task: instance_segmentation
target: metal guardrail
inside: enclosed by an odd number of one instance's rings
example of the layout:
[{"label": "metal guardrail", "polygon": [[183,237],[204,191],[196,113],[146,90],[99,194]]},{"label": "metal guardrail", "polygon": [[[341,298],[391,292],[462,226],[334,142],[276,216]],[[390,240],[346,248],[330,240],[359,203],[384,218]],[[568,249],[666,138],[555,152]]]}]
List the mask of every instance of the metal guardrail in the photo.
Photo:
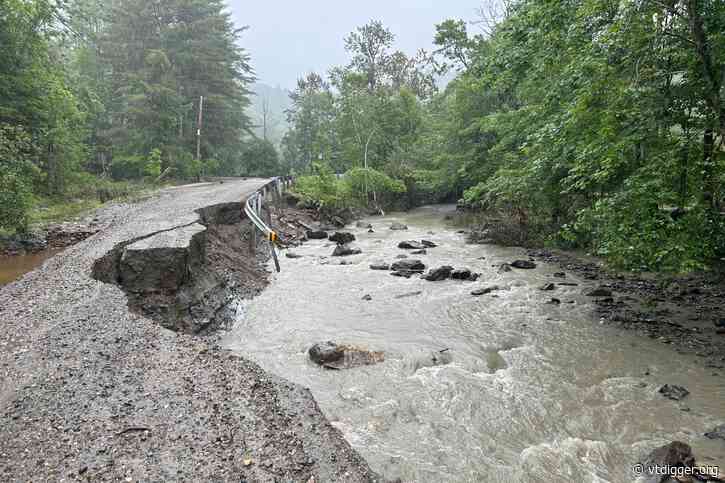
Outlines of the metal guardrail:
[{"label": "metal guardrail", "polygon": [[[276,244],[279,240],[277,233],[264,222],[261,217],[261,212],[264,195],[261,189],[246,199],[244,211],[246,215],[254,225],[266,238],[270,242],[270,246],[275,265],[277,272],[281,270],[275,247]],[[267,185],[264,189],[272,185],[281,197],[282,183],[282,178],[275,178],[273,182]]]}]

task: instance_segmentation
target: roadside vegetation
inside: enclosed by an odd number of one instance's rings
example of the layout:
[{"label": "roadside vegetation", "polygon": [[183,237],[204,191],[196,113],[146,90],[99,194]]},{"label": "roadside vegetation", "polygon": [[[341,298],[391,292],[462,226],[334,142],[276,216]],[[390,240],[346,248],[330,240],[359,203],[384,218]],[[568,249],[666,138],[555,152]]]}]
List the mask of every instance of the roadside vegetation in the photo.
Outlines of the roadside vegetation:
[{"label": "roadside vegetation", "polygon": [[[351,63],[333,69],[327,77],[312,73],[302,78],[292,95],[293,107],[288,115],[292,127],[284,141],[283,160],[289,170],[316,175],[316,181],[305,178],[301,191],[338,202],[346,190],[326,191],[331,179],[315,172],[325,165],[339,174],[365,166],[403,184],[406,190],[392,190],[410,206],[427,201],[458,200],[465,208],[487,215],[492,239],[502,230],[502,239],[591,251],[617,268],[682,272],[708,268],[725,254],[725,228],[721,214],[725,176],[725,3],[716,0],[616,2],[589,0],[546,2],[524,0],[499,3],[500,10],[482,15],[473,35],[465,21],[449,20],[437,26],[435,55],[420,52],[412,58],[394,50],[394,34],[375,21],[350,34],[344,41]],[[434,74],[455,73],[454,79],[439,92]]]}]

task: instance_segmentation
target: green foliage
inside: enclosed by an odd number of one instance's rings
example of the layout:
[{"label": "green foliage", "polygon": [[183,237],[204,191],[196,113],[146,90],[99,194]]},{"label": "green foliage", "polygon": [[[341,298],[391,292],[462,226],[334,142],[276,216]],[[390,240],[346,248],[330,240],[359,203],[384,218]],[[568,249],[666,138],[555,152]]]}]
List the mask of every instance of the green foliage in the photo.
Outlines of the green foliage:
[{"label": "green foliage", "polygon": [[355,200],[359,200],[359,204],[365,206],[368,202],[369,194],[374,193],[376,197],[391,197],[405,192],[406,188],[403,182],[371,168],[354,168],[345,173],[342,180],[346,193]]},{"label": "green foliage", "polygon": [[295,191],[302,196],[305,201],[319,206],[340,208],[347,207],[363,207],[368,205],[369,199],[374,193],[376,197],[390,200],[406,191],[405,185],[399,180],[394,179],[383,173],[370,168],[353,168],[340,177],[336,176],[329,166],[322,163],[313,163],[312,174],[298,177],[295,184]]},{"label": "green foliage", "polygon": [[[672,8],[661,2],[607,2],[596,0],[541,2],[526,0],[514,4],[507,17],[493,29],[489,38],[468,37],[463,23],[449,20],[439,26],[436,41],[445,60],[463,66],[463,71],[430,107],[436,109],[435,122],[446,136],[433,163],[459,188],[464,188],[464,201],[474,207],[496,212],[535,232],[546,226],[550,239],[571,247],[591,249],[617,266],[639,270],[685,271],[703,268],[724,253],[723,224],[718,212],[723,200],[722,140],[725,133],[725,106],[721,80],[725,71],[725,50],[721,49],[725,3],[712,1],[686,2]],[[675,220],[667,214],[671,206],[686,210],[686,215]]]},{"label": "green foliage", "polygon": [[0,123],[0,230],[25,232],[28,227],[28,215],[32,201],[32,188],[33,178],[36,172],[30,161],[30,157],[34,149],[29,136],[23,129]]},{"label": "green foliage", "polygon": [[246,146],[242,156],[243,171],[242,174],[248,176],[270,177],[277,175],[280,171],[279,158],[275,147],[271,142],[257,138],[253,138]]},{"label": "green foliage", "polygon": [[151,151],[144,167],[144,175],[152,178],[156,178],[160,177],[162,164],[161,150],[156,148]]},{"label": "green foliage", "polygon": [[298,177],[295,181],[294,190],[301,195],[306,202],[315,204],[326,207],[342,207],[346,206],[346,198],[343,186],[339,181],[330,167],[323,163],[313,163],[311,167],[311,174]]}]

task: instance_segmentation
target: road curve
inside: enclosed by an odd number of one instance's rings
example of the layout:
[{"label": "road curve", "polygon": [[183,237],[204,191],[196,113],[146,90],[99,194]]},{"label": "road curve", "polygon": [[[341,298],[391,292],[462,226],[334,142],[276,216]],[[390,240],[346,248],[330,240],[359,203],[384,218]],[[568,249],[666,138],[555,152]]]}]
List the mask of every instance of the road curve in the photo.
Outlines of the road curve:
[{"label": "road curve", "polygon": [[1,481],[110,481],[309,481],[375,481],[377,477],[325,419],[308,391],[264,372],[256,365],[220,349],[214,336],[204,338],[171,332],[128,309],[125,293],[118,287],[91,278],[91,266],[119,243],[193,223],[200,217],[194,210],[217,204],[239,202],[268,182],[264,178],[195,185],[165,190],[140,203],[111,205],[96,213],[100,233],[54,257],[37,270],[0,289],[0,475]]}]

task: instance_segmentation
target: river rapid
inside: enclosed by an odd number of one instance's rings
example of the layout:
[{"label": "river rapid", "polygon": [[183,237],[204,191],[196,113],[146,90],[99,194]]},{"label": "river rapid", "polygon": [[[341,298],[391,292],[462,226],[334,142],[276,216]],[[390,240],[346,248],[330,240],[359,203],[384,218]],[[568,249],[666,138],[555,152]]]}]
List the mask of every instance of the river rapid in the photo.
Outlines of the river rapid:
[{"label": "river rapid", "polygon": [[[568,273],[565,281],[552,276],[560,268],[541,264],[535,269],[498,273],[497,265],[526,257],[522,249],[466,244],[463,235],[445,221],[453,206],[429,206],[407,213],[367,219],[376,232],[351,227],[363,255],[330,258],[334,245],[327,241],[311,241],[293,250],[303,258],[281,258],[282,270],[262,294],[247,303],[235,327],[226,335],[225,346],[259,363],[266,370],[311,389],[322,410],[372,468],[388,478],[419,482],[634,482],[631,467],[653,448],[677,439],[691,445],[700,465],[718,465],[725,474],[725,442],[706,439],[702,434],[725,421],[725,378],[696,364],[693,356],[676,354],[671,348],[652,340],[600,324],[594,315],[592,301],[581,293],[595,284]],[[430,282],[417,277],[400,278],[368,268],[372,262],[392,262],[405,251],[396,247],[401,240],[431,240],[439,246],[416,258],[433,268],[443,265],[469,268],[483,275],[477,282],[452,281]],[[329,340],[386,352],[384,363],[341,371],[323,369],[310,362],[306,352],[314,342]],[[692,393],[680,403],[666,399],[656,391],[664,383],[684,385]],[[471,290],[495,284],[504,289],[478,298],[471,295]],[[539,290],[546,282],[575,282],[578,286],[559,286],[552,292]],[[393,221],[407,224],[408,231],[390,231]],[[560,305],[545,304],[552,296],[562,300]]]}]

